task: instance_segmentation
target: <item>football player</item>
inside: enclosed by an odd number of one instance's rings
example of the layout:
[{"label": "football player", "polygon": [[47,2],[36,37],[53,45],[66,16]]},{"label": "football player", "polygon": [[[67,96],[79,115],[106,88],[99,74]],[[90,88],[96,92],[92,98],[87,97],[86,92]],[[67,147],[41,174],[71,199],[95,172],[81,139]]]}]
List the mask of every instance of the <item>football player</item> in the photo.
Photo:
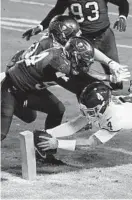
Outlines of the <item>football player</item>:
[{"label": "football player", "polygon": [[[58,109],[61,105],[58,100],[46,89],[44,91],[45,82],[49,81],[54,81],[68,89],[73,92],[78,96],[86,84],[92,81],[96,81],[97,75],[89,75],[89,69],[94,60],[94,49],[92,45],[85,38],[79,37],[73,37],[66,43],[65,47],[61,46],[57,46],[41,52],[37,55],[32,56],[21,60],[17,62],[13,67],[9,68],[6,73],[6,77],[2,83],[1,94],[2,101],[1,114],[2,112],[1,121],[1,132],[2,134],[1,139],[5,138],[8,132],[11,123],[15,108],[18,104],[22,107],[27,107],[33,110],[36,110],[47,113],[52,116],[51,117],[53,121],[54,127],[60,123],[60,118],[58,119],[57,113]],[[124,73],[114,73],[116,71],[113,71],[113,76],[104,75],[100,75],[98,79],[101,80],[108,80],[112,82],[116,82],[127,79],[131,74],[127,71],[121,71]],[[108,65],[112,68],[114,63],[114,68],[117,66],[117,69],[124,67],[117,63],[112,61],[107,57],[97,50],[96,56],[96,60],[103,62]],[[66,79],[69,78],[69,80]]]},{"label": "football player", "polygon": [[[55,17],[51,20],[51,21],[49,25],[49,31],[48,35],[44,36],[40,39],[40,41],[33,43],[25,52],[24,50],[17,52],[15,56],[11,59],[11,61],[7,66],[7,71],[13,66],[14,66],[16,62],[26,58],[26,59],[34,55],[38,55],[41,52],[45,50],[53,47],[60,44],[64,45],[68,39],[72,36],[79,36],[80,34],[80,29],[78,24],[75,19],[72,18],[66,15],[60,15]],[[65,109],[63,104],[52,93],[48,91],[48,93],[44,88],[43,92],[46,97],[47,95],[47,100],[50,104],[56,108],[56,114],[52,115],[54,114],[49,110],[47,112],[47,117],[45,123],[45,129],[52,128],[55,126],[59,125],[61,122]],[[57,79],[58,83],[59,84],[73,92],[77,94],[79,90],[79,88],[81,92],[82,87],[84,87],[87,83],[88,78],[87,76],[83,77],[83,75],[82,75],[78,77],[72,76],[69,81],[65,82],[65,80],[61,79]],[[21,113],[15,111],[15,115],[24,120],[24,117],[26,122],[32,122],[36,117],[36,112],[29,109],[24,108],[24,112],[21,111]],[[52,80],[52,72],[50,75],[49,71],[46,76],[47,76],[47,81]],[[109,62],[109,66],[116,66],[116,68],[118,64],[113,62]],[[93,81],[93,78],[89,77],[89,81]],[[100,52],[98,52],[95,48],[95,55]],[[43,86],[41,84],[41,95],[42,93],[42,88]],[[77,85],[81,86],[81,89],[77,86]],[[50,105],[46,107],[50,108]],[[99,78],[99,74],[98,76],[99,80],[101,77]],[[19,111],[20,107],[19,109],[15,108]]]},{"label": "football player", "polygon": [[[82,35],[92,41],[92,42],[96,48],[100,50],[105,54],[112,59],[117,62],[119,62],[119,60],[115,39],[114,33],[110,27],[110,23],[108,13],[108,2],[109,2],[119,7],[119,18],[115,23],[113,28],[117,28],[121,32],[126,30],[126,19],[128,15],[129,11],[129,4],[127,0],[94,0],[96,1],[88,0],[57,0],[57,2],[53,9],[49,12],[45,19],[42,20],[40,24],[36,27],[32,28],[28,30],[23,34],[23,38],[25,38],[29,40],[31,36],[35,35],[49,27],[48,26],[50,21],[54,16],[59,14],[63,14],[68,7],[69,15],[75,18],[79,24],[82,32]],[[123,87],[122,81],[121,83],[116,84],[112,84],[110,85],[115,89],[122,89]],[[108,68],[102,64],[102,65],[104,69],[107,74],[110,74],[109,68]]]},{"label": "football player", "polygon": [[[56,16],[51,22],[49,26],[49,30],[48,34],[44,36],[38,41],[33,43],[27,50],[23,50],[19,51],[16,53],[8,64],[6,69],[7,73],[9,69],[15,65],[15,63],[21,60],[26,59],[34,55],[38,55],[41,52],[47,49],[52,48],[55,44],[55,46],[60,44],[64,45],[69,38],[73,36],[79,36],[80,34],[80,28],[78,24],[75,20],[70,17],[66,15],[62,15],[64,16]],[[62,102],[53,94],[44,87],[43,94],[44,97],[45,95],[45,112],[47,113],[47,117],[45,123],[45,128],[52,128],[60,124],[65,110],[65,108]],[[18,117],[24,121],[28,123],[33,122],[36,118],[37,113],[33,110],[26,107],[22,107],[18,104],[15,108],[14,114]],[[46,78],[48,82],[49,78],[50,80],[54,79],[53,75],[54,74],[47,71],[46,74]],[[42,95],[42,85],[39,84],[38,92],[38,94],[40,89],[40,95]],[[35,101],[37,102],[37,98]]]},{"label": "football player", "polygon": [[[94,148],[97,146],[105,143],[115,136],[118,132],[119,134],[121,130],[132,130],[132,103],[120,101],[117,97],[112,97],[111,93],[111,89],[102,82],[95,82],[85,87],[80,96],[79,100],[81,113],[87,118],[89,127],[92,129],[92,127],[95,127],[99,130],[96,132],[87,139],[83,140],[83,143],[80,139],[74,140],[60,140],[54,137],[48,138],[50,137],[46,137],[45,132],[41,133],[40,139],[38,144],[37,145],[37,146],[42,153],[46,152],[47,150],[60,148],[62,149],[75,151],[73,150],[77,149]],[[68,137],[70,134],[69,132]]]}]

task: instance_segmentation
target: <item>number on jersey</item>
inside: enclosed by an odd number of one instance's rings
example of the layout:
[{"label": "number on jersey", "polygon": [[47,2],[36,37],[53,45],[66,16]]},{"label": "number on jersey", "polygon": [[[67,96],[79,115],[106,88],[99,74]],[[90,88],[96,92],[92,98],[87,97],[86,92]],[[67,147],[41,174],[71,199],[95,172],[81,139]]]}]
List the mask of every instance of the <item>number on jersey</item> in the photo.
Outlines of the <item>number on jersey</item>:
[{"label": "number on jersey", "polygon": [[109,121],[107,125],[109,128],[109,130],[113,131],[111,130],[113,130],[111,121]]},{"label": "number on jersey", "polygon": [[[91,11],[91,16],[87,16],[87,20],[90,21],[94,21],[98,19],[99,17],[99,7],[97,2],[93,1],[94,2],[88,2],[85,4],[85,8],[88,9],[92,10]],[[84,17],[82,5],[79,3],[75,3],[71,5],[71,11],[73,14],[74,16],[75,14],[76,20],[79,22],[77,23],[82,23],[85,19]]]}]

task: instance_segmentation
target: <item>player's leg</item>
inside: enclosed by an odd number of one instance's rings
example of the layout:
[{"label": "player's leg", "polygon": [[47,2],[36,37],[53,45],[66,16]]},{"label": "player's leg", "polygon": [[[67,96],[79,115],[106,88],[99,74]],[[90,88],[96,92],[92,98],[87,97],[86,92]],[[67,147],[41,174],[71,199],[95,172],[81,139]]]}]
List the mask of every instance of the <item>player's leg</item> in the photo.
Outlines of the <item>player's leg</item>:
[{"label": "player's leg", "polygon": [[[65,108],[61,101],[53,94],[49,91],[46,89],[41,90],[43,91],[36,92],[29,95],[28,94],[27,107],[28,107],[32,109],[37,110],[42,112],[47,113],[47,117],[45,123],[45,129],[48,129],[53,128],[61,124],[62,118],[65,111]],[[60,165],[64,163],[63,162],[59,160],[58,160],[52,155],[46,155],[46,158],[41,157],[36,151],[36,159],[41,162]]]},{"label": "player's leg", "polygon": [[23,106],[17,103],[16,107],[15,105],[14,115],[16,116],[23,121],[27,123],[31,123],[31,122],[35,121],[35,120],[37,116],[37,112],[36,111],[31,109],[27,107],[23,107]]},{"label": "player's leg", "polygon": [[45,129],[49,129],[57,126],[60,125],[63,117],[64,111],[65,113],[65,108],[62,102],[52,93],[46,89],[44,89],[38,92],[33,93],[29,95],[28,96],[27,107],[33,109],[33,110],[37,110],[43,112],[47,114],[47,117],[45,123]]},{"label": "player's leg", "polygon": [[1,91],[1,140],[4,140],[6,138],[6,134],[7,135],[11,124],[14,111],[14,106],[15,108],[16,101],[14,97],[10,91],[9,86],[9,84],[6,78],[2,84]]}]

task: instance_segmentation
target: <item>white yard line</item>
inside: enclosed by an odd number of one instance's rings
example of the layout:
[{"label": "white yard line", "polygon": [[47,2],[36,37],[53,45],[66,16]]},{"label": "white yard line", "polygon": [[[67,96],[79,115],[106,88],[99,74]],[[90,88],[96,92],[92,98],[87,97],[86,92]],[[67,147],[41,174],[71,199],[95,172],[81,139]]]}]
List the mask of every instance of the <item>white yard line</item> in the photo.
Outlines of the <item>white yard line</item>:
[{"label": "white yard line", "polygon": [[[27,28],[27,29],[31,27],[40,23],[41,22],[37,20],[33,20],[21,18],[14,18],[2,17],[1,20],[1,28],[6,29],[17,31],[24,32],[25,28]],[[132,49],[132,46],[130,45],[117,44],[117,47],[121,48]],[[19,29],[22,28],[24,29]],[[42,32],[41,34],[43,34]]]},{"label": "white yard line", "polygon": [[20,29],[16,28],[18,29],[12,27],[2,26],[1,28],[9,30],[17,31],[22,32],[24,32],[24,29]]},{"label": "white yard line", "polygon": [[2,20],[1,25],[12,27],[12,26],[15,27],[25,27],[28,28],[33,26],[31,24],[17,23],[7,22],[3,21]]},{"label": "white yard line", "polygon": [[132,46],[125,45],[117,44],[117,47],[124,48],[132,49]]},{"label": "white yard line", "polygon": [[[24,29],[15,28],[11,26],[10,27],[11,23],[10,25],[8,23],[4,24],[3,22],[3,26],[2,24],[1,28],[11,30],[23,32],[26,30]],[[132,46],[125,45],[117,44],[117,47],[121,48],[132,49]],[[19,27],[24,27],[22,28],[26,27],[29,28],[33,26],[29,25],[22,25]],[[17,27],[20,25],[16,25],[15,22],[13,26]],[[43,34],[42,32],[41,34]]]},{"label": "white yard line", "polygon": [[125,154],[132,156],[132,152],[126,150],[121,148],[116,148],[108,147],[104,146],[103,149],[115,152],[119,152]]},{"label": "white yard line", "polygon": [[27,19],[21,18],[14,18],[2,17],[1,19],[5,21],[11,21],[20,22],[27,23],[38,24],[42,21],[34,20]]},{"label": "white yard line", "polygon": [[17,0],[11,0],[9,1],[17,3],[29,4],[36,5],[45,6],[45,5],[50,7],[54,7],[53,6],[52,4],[42,3],[31,1]]}]

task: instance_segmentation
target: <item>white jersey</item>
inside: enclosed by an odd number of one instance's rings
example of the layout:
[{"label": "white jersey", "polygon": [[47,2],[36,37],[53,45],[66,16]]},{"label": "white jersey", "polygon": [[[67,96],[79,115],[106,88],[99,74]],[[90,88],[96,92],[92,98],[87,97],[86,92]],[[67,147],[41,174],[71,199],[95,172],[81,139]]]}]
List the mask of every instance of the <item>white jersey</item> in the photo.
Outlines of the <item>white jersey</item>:
[{"label": "white jersey", "polygon": [[103,143],[104,143],[111,139],[117,133],[121,130],[124,129],[132,129],[132,103],[127,103],[129,102],[117,104],[113,102],[111,102],[102,116],[93,124],[100,130],[93,134]]},{"label": "white jersey", "polygon": [[132,103],[128,103],[128,102],[120,104],[116,104],[113,102],[111,102],[109,106],[107,108],[101,119],[99,121],[99,125],[101,129],[105,129],[109,131],[118,131],[122,129],[132,129]]}]

